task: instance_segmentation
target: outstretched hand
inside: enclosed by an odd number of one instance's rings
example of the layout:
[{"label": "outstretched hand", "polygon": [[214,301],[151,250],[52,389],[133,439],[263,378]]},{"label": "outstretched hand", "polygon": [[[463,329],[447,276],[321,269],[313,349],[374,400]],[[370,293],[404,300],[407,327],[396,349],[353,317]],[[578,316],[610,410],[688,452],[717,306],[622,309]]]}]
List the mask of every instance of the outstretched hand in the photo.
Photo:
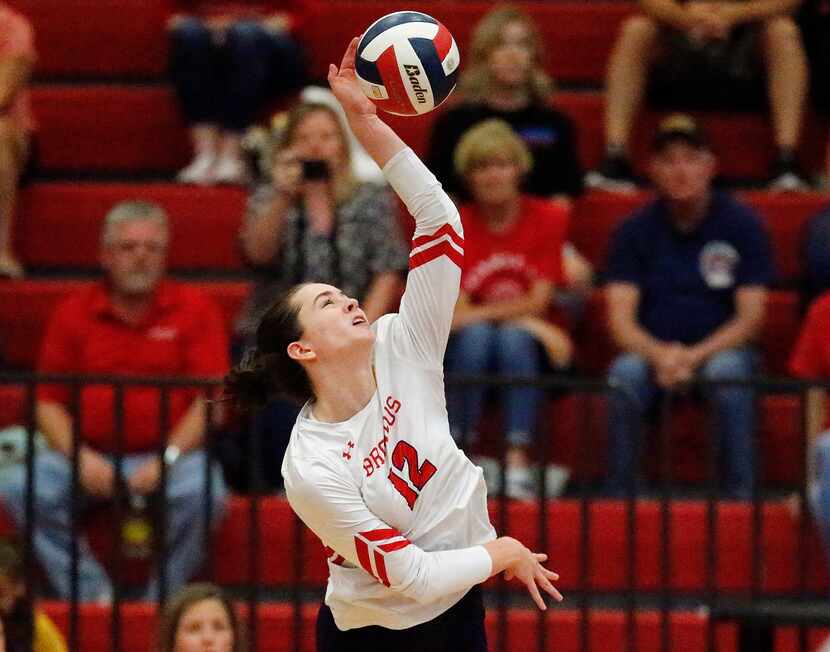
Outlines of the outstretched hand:
[{"label": "outstretched hand", "polygon": [[560,603],[564,597],[552,583],[560,578],[558,574],[544,567],[542,563],[547,561],[547,555],[542,553],[532,553],[526,549],[521,559],[504,571],[505,580],[509,581],[515,578],[524,584],[539,609],[545,610],[546,606],[540,592],[539,587]]},{"label": "outstretched hand", "polygon": [[376,107],[364,94],[356,78],[355,65],[356,52],[359,39],[354,37],[345,52],[339,68],[333,64],[329,65],[328,80],[333,93],[349,117],[373,115],[377,113]]}]

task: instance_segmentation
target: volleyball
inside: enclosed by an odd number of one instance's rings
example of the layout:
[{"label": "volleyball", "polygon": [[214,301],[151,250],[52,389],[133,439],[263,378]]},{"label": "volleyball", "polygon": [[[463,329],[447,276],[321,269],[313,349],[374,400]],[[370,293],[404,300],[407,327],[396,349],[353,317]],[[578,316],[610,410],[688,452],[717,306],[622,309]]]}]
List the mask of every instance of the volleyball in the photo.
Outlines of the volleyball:
[{"label": "volleyball", "polygon": [[448,97],[455,87],[460,61],[458,48],[449,30],[437,20],[426,14],[413,11],[399,11],[384,16],[370,25],[360,39],[357,50],[355,67],[358,80],[364,93],[382,110],[397,115],[417,115],[432,111]]}]

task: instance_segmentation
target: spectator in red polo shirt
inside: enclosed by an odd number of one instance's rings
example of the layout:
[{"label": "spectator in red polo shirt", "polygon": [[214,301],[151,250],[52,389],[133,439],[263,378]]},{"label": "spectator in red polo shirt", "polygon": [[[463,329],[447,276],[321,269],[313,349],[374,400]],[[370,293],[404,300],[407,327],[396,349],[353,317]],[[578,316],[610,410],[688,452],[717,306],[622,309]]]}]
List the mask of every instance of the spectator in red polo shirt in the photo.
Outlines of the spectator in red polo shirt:
[{"label": "spectator in red polo shirt", "polygon": [[[218,308],[197,290],[163,279],[169,236],[166,214],[158,205],[132,200],[115,206],[106,217],[101,239],[101,263],[107,279],[75,294],[56,307],[43,342],[38,368],[43,373],[115,374],[133,376],[220,377],[228,368],[228,341]],[[206,455],[202,448],[207,416],[203,397],[194,387],[170,390],[166,423],[158,388],[126,386],[123,392],[123,418],[119,420],[114,404],[117,397],[110,385],[98,384],[82,387],[79,398],[79,480],[84,500],[117,498],[121,488],[131,496],[154,497],[158,492],[162,467],[166,464],[168,559],[166,577],[170,591],[186,583],[202,560]],[[51,448],[37,456],[35,466],[36,512],[34,543],[37,555],[59,595],[70,596],[71,457],[73,446],[70,387],[58,384],[39,387],[37,398],[37,421]],[[109,579],[82,538],[79,548],[79,595],[82,600],[106,600],[112,591]],[[23,469],[0,488],[0,495],[21,529],[25,523],[25,478]],[[226,491],[217,468],[212,469],[212,515],[219,515]],[[114,458],[119,450],[123,452],[123,478],[117,479]],[[146,590],[151,600],[159,593],[156,579]]]},{"label": "spectator in red polo shirt", "polygon": [[[455,167],[466,183],[473,200],[459,207],[465,231],[465,259],[461,289],[453,323],[453,334],[448,347],[448,367],[456,373],[473,374],[492,372],[513,376],[537,376],[549,367],[559,371],[570,367],[573,346],[567,331],[547,319],[556,286],[563,286],[562,249],[568,226],[568,212],[560,203],[523,194],[520,189],[522,177],[533,167],[529,149],[506,121],[491,118],[466,131],[455,152]],[[543,392],[536,386],[512,385],[499,390],[503,408],[507,445],[506,493],[514,498],[533,498],[532,448]],[[450,422],[453,435],[462,445],[475,443],[484,403],[485,386],[475,384],[450,393]],[[492,460],[478,458],[487,475],[489,490],[496,491]],[[555,470],[561,478],[563,469]]]},{"label": "spectator in red polo shirt", "polygon": [[[808,461],[807,466],[808,496],[825,544],[825,550],[830,554],[830,429],[826,405],[826,389],[815,388],[808,391],[806,406],[806,425],[808,441]],[[804,323],[790,360],[790,371],[799,378],[825,380],[830,379],[830,293],[825,293],[812,304]],[[826,648],[830,651],[830,638]]]}]

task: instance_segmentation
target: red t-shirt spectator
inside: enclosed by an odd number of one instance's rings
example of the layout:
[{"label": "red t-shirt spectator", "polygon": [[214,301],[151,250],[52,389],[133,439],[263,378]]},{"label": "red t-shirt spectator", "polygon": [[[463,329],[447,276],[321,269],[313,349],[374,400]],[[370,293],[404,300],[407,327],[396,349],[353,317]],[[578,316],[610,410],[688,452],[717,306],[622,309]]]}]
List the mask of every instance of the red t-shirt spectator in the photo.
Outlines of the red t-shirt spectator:
[{"label": "red t-shirt spectator", "polygon": [[[128,325],[114,314],[105,284],[97,284],[66,299],[55,309],[42,345],[38,370],[45,373],[115,374],[132,376],[221,377],[228,369],[228,340],[219,308],[198,290],[166,280],[157,289],[153,303],[141,325]],[[124,390],[123,433],[123,453],[154,451],[160,444],[162,433],[160,421],[160,389],[148,387],[131,387]],[[116,392],[109,386],[86,386],[80,394],[81,423],[80,436],[82,441],[105,453],[116,452],[114,397]],[[172,429],[198,395],[196,387],[170,390],[168,431]],[[71,410],[71,389],[65,385],[46,385],[38,390],[38,400],[59,402]]]},{"label": "red t-shirt spectator", "polygon": [[510,227],[501,233],[492,231],[475,204],[465,204],[460,209],[464,229],[465,257],[462,279],[462,291],[468,294],[472,303],[484,303],[514,299],[527,293],[536,280],[547,280],[558,286],[563,283],[562,246],[566,240],[569,218],[565,208],[548,200],[524,195],[521,199],[520,216]]},{"label": "red t-shirt spectator", "polygon": [[[34,62],[36,58],[33,31],[31,25],[27,19],[4,3],[0,1],[0,60],[5,59],[24,58],[30,61]],[[30,105],[29,90],[23,89],[17,93],[7,114],[23,131],[32,131],[35,125]]]}]

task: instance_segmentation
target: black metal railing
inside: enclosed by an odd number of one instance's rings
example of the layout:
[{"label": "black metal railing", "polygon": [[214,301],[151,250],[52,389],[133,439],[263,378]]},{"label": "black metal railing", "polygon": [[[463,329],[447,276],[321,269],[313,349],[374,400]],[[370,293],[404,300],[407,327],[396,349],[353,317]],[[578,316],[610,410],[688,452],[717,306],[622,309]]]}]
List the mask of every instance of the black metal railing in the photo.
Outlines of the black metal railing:
[{"label": "black metal railing", "polygon": [[[562,547],[556,533],[556,515],[569,508],[579,526],[572,547],[576,552],[575,577],[565,577],[566,603],[535,615],[535,630],[527,638],[537,650],[556,649],[558,618],[574,617],[578,650],[590,650],[591,623],[608,616],[623,628],[621,640],[626,651],[642,650],[643,623],[657,616],[657,644],[647,649],[671,650],[679,613],[701,617],[704,650],[718,650],[718,622],[730,620],[739,624],[741,650],[764,651],[770,645],[772,627],[784,624],[798,626],[798,649],[806,652],[811,629],[830,625],[830,609],[813,580],[823,560],[808,554],[815,536],[809,513],[805,479],[806,441],[802,416],[796,425],[799,466],[794,478],[776,485],[764,477],[763,447],[755,443],[755,475],[751,499],[741,508],[749,511],[748,541],[740,541],[749,557],[749,576],[736,587],[723,586],[719,547],[724,522],[735,509],[735,503],[723,500],[719,490],[720,467],[714,411],[704,412],[699,426],[709,433],[704,480],[691,488],[678,484],[671,461],[677,444],[669,424],[677,398],[725,385],[751,386],[759,399],[771,395],[792,396],[801,416],[810,388],[830,389],[830,383],[762,378],[740,381],[700,381],[662,398],[655,422],[641,431],[653,440],[652,486],[644,492],[631,483],[626,495],[609,500],[602,488],[603,475],[596,475],[602,439],[591,436],[606,425],[595,408],[614,391],[626,396],[626,389],[598,379],[551,378],[459,377],[450,377],[447,384],[456,387],[480,382],[496,388],[516,384],[533,384],[557,395],[555,401],[576,400],[579,410],[571,428],[581,429],[572,483],[563,497],[548,497],[544,465],[557,441],[548,431],[557,431],[556,423],[543,423],[534,450],[540,463],[535,508],[515,513],[534,515],[537,538],[532,544],[543,550]],[[59,384],[70,388],[69,412],[72,418],[70,574],[68,648],[79,651],[81,618],[78,584],[79,536],[83,527],[79,463],[82,392],[87,385],[111,385],[115,400],[113,446],[116,477],[122,477],[125,450],[124,395],[133,387],[153,387],[159,391],[159,440],[156,452],[162,459],[170,424],[170,396],[175,390],[192,389],[209,399],[217,399],[221,390],[216,380],[0,373],[0,387],[14,385],[22,388],[23,411],[27,431],[25,520],[20,529],[29,600],[35,599],[38,571],[33,543],[36,520],[36,391],[41,384]],[[234,551],[247,572],[241,585],[228,588],[247,606],[247,632],[253,649],[301,649],[304,638],[312,633],[306,617],[323,593],[319,582],[308,581],[305,529],[295,516],[291,521],[292,571],[284,584],[270,585],[263,581],[262,557],[270,542],[263,540],[263,501],[267,499],[260,461],[252,453],[248,458],[250,481],[247,550]],[[685,560],[675,559],[677,537],[691,536],[678,521],[677,501],[690,501],[704,510],[703,583],[688,587],[678,586],[675,575]],[[795,577],[782,588],[770,588],[766,578],[769,560],[768,513],[784,504],[793,507],[792,562]],[[127,597],[120,573],[123,562],[119,525],[123,517],[123,483],[116,482],[110,567],[113,588],[110,629],[113,650],[123,650],[124,626],[121,608]],[[517,648],[509,625],[513,610],[531,609],[529,598],[499,579],[485,597],[497,623],[490,648],[501,652]],[[215,569],[211,521],[214,489],[211,470],[220,423],[221,404],[209,401],[204,476],[204,545],[206,574],[209,578]],[[623,510],[623,549],[602,551],[622,565],[622,580],[604,584],[596,575],[594,554],[606,533],[602,519],[612,502]],[[259,607],[268,602],[288,602],[292,609],[290,641],[263,641]],[[166,525],[169,517],[166,500],[158,501],[155,565],[162,599],[168,594]],[[512,533],[528,524],[515,522],[514,503],[503,490],[491,500],[495,513],[494,524],[500,533]],[[637,537],[656,536],[657,574],[647,582],[640,576],[643,546]],[[259,451],[260,426],[244,422],[242,428],[251,428],[249,451]],[[657,534],[643,531],[646,513],[657,513]],[[505,449],[500,449],[501,487],[505,489]],[[162,470],[159,494],[166,497],[167,471]]]}]

